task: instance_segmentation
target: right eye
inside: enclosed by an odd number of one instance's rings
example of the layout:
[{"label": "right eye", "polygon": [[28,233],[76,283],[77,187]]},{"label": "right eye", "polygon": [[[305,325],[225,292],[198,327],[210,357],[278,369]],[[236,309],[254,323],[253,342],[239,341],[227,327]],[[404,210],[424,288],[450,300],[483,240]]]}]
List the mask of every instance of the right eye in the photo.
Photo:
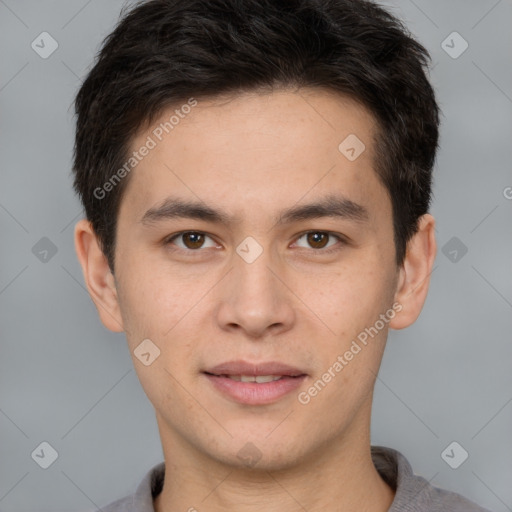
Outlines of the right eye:
[{"label": "right eye", "polygon": [[[184,232],[177,233],[166,239],[165,244],[166,246],[171,245],[175,245],[180,249],[187,252],[192,251],[197,251],[197,250],[205,247],[204,244],[206,239],[212,240],[210,247],[216,247],[216,245],[211,238],[211,237],[202,232],[192,231],[182,231]],[[181,245],[176,242],[177,241],[181,242]]]}]

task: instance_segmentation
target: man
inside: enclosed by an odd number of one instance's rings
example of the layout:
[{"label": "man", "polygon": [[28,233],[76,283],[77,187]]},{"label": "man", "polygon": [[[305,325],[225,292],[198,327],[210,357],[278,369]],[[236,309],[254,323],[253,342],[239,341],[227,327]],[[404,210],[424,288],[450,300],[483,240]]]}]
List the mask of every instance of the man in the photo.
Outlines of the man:
[{"label": "man", "polygon": [[106,328],[125,333],[139,379],[154,408],[166,460],[151,470],[132,495],[107,506],[107,512],[245,511],[483,511],[457,494],[437,489],[413,473],[406,459],[395,450],[370,446],[370,422],[373,391],[389,329],[402,329],[416,321],[425,301],[436,250],[434,219],[429,213],[432,173],[438,141],[439,112],[434,93],[425,74],[428,54],[394,17],[373,3],[353,0],[150,0],[133,7],[110,34],[76,98],[75,186],[87,214],[75,227],[75,243],[86,284]]}]

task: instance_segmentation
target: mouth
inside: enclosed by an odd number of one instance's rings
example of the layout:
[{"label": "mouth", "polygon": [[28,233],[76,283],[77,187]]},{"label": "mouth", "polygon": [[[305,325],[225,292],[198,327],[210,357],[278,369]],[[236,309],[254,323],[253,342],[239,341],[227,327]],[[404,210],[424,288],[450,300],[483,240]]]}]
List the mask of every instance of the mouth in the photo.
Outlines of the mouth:
[{"label": "mouth", "polygon": [[299,375],[295,376],[273,375],[258,375],[254,376],[248,375],[229,375],[225,374],[221,375],[213,374],[206,372],[206,374],[219,377],[223,377],[228,378],[235,381],[242,382],[249,382],[264,383],[271,382],[285,378],[294,378],[299,377]]},{"label": "mouth", "polygon": [[277,362],[270,362],[254,364],[243,361],[232,361],[221,364],[202,372],[214,389],[224,397],[241,404],[252,405],[264,405],[276,402],[298,388],[307,377],[306,373],[297,368]]}]

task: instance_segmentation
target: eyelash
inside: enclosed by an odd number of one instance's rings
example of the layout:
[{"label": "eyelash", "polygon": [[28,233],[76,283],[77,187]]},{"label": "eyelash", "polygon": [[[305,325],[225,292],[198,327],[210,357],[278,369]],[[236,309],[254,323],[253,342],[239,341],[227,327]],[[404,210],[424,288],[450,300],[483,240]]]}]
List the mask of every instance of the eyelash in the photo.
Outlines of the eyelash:
[{"label": "eyelash", "polygon": [[[315,233],[316,234],[324,234],[338,239],[342,246],[348,244],[344,236],[328,231],[314,230],[310,230],[300,234],[295,240],[298,240],[309,234]],[[207,236],[213,240],[213,237],[207,233],[200,231],[194,231],[191,230],[187,231],[182,231],[174,234],[164,240],[164,245],[167,246],[171,245],[174,240],[185,234],[198,234]],[[335,245],[328,249],[317,249],[311,248],[310,250],[316,253],[325,254],[329,254],[340,251],[342,247]],[[183,251],[187,253],[200,253],[202,248],[196,249],[183,249],[175,246],[172,251]]]}]

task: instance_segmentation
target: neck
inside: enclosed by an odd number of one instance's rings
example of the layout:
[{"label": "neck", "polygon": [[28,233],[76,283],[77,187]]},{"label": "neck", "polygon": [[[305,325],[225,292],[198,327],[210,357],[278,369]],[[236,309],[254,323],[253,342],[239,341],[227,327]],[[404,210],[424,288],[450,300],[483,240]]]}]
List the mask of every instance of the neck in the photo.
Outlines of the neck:
[{"label": "neck", "polygon": [[155,512],[169,512],[177,510],[219,512],[255,512],[263,509],[267,512],[284,512],[302,510],[313,512],[332,509],[335,503],[337,509],[346,512],[385,512],[389,510],[395,493],[383,480],[375,468],[371,455],[368,429],[354,429],[356,436],[345,435],[343,439],[332,439],[312,455],[306,457],[292,466],[275,470],[236,467],[213,460],[202,454],[191,454],[190,449],[162,437],[166,470],[163,490],[154,501]]}]

